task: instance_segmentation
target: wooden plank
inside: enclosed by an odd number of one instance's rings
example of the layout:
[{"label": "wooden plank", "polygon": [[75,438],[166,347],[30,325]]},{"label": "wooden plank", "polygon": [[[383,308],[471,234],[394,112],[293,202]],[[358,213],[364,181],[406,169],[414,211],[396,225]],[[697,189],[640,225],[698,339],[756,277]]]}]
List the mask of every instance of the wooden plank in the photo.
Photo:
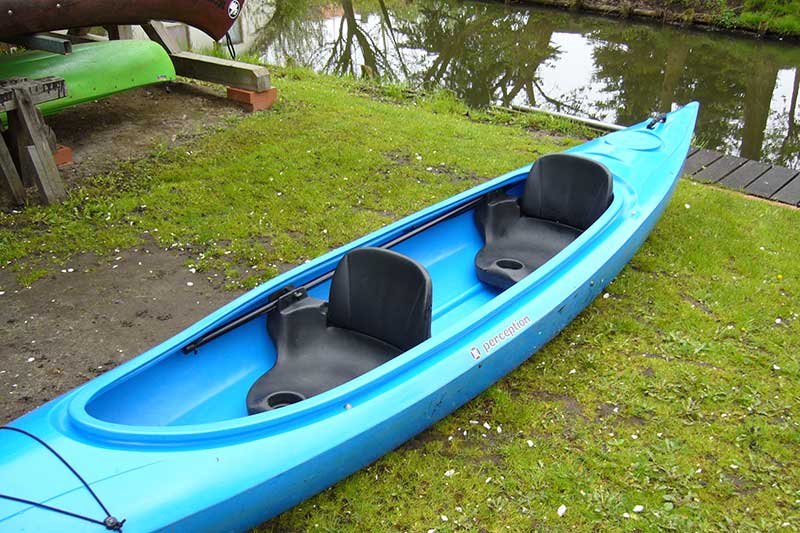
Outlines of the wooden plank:
[{"label": "wooden plank", "polygon": [[[30,187],[34,185],[33,178],[34,171],[27,154],[27,148],[32,142],[28,134],[28,130],[23,124],[21,119],[15,111],[12,111],[7,114],[8,128],[8,138],[10,151],[19,173],[24,187]],[[16,101],[14,105],[16,110]]]},{"label": "wooden plank", "polygon": [[797,175],[798,171],[779,166],[774,166],[745,188],[746,193],[766,198],[770,198],[774,194]]},{"label": "wooden plank", "polygon": [[15,165],[5,141],[4,137],[0,133],[0,185],[9,199],[16,205],[20,205],[24,203],[25,199],[25,190]]},{"label": "wooden plank", "polygon": [[719,184],[725,187],[736,190],[743,190],[751,183],[770,169],[772,165],[756,161],[750,160],[721,180]]},{"label": "wooden plank", "polygon": [[28,49],[45,51],[61,55],[66,55],[72,53],[72,42],[65,36],[59,36],[49,33],[39,33],[29,35],[21,36],[8,39],[8,42],[24,47]]},{"label": "wooden plank", "polygon": [[160,44],[170,55],[178,75],[199,80],[222,84],[226,86],[260,92],[271,89],[270,73],[265,67],[226,59],[211,57],[183,51],[175,38],[161,22],[154,21],[141,26],[150,39]]},{"label": "wooden plank", "polygon": [[243,63],[231,60],[205,56],[189,52],[183,52],[171,55],[177,74],[182,76],[220,84],[227,86],[259,92],[266,91],[271,88],[270,75],[268,70],[262,66]]},{"label": "wooden plank", "polygon": [[687,159],[683,171],[683,175],[692,175],[707,166],[721,158],[723,154],[712,150],[704,149],[700,149],[688,158]]},{"label": "wooden plank", "polygon": [[726,176],[747,162],[747,158],[726,155],[702,169],[694,175],[692,179],[700,182],[709,183],[714,183],[718,182]]},{"label": "wooden plank", "polygon": [[47,205],[63,201],[66,197],[66,192],[59,173],[51,154],[39,145],[32,145],[27,147],[28,153],[31,161],[35,169],[36,182],[43,200]]},{"label": "wooden plank", "polygon": [[772,197],[771,199],[796,206],[800,206],[800,175],[798,175],[785,185],[776,193]]},{"label": "wooden plank", "polygon": [[113,25],[111,26],[106,26],[105,28],[108,35],[108,40],[129,40],[133,39],[133,31],[132,26],[126,25],[121,26]]},{"label": "wooden plank", "polygon": [[46,127],[27,90],[15,89],[14,96],[17,102],[17,109],[8,115],[17,115],[17,119],[27,138],[31,141],[29,145],[24,146],[23,158],[30,162],[34,181],[38,188],[43,200],[47,204],[56,203],[66,198],[66,192],[59,172],[52,156],[51,140],[46,132]]},{"label": "wooden plank", "polygon": [[153,41],[159,44],[171,55],[180,53],[183,51],[177,41],[162,22],[152,21],[141,26],[149,38]]},{"label": "wooden plank", "polygon": [[102,36],[88,33],[70,31],[65,34],[50,32],[47,34],[64,37],[69,40],[72,44],[82,44],[99,42],[103,42],[108,40],[106,36]]},{"label": "wooden plank", "polygon": [[687,159],[696,153],[696,152],[700,150],[700,148],[691,146],[687,154]]},{"label": "wooden plank", "polygon": [[33,103],[38,104],[45,102],[59,99],[67,96],[67,86],[64,79],[55,77],[48,77],[35,80],[28,80],[24,78],[13,78],[5,80],[0,80],[0,112],[8,112],[16,109],[16,102],[14,96],[14,90],[18,89],[27,91]]}]

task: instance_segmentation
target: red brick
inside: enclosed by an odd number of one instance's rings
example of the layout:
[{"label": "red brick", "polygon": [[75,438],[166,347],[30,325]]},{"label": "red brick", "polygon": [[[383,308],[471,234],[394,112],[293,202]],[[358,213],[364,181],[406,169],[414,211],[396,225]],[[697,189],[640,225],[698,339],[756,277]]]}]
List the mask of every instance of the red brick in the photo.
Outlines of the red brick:
[{"label": "red brick", "polygon": [[73,151],[70,147],[58,144],[53,156],[56,164],[59,167],[71,164],[73,163]]},{"label": "red brick", "polygon": [[263,110],[270,109],[276,100],[278,95],[277,88],[271,88],[265,91],[256,92],[248,90],[229,87],[227,90],[228,99],[243,104],[244,108],[249,112],[259,111]]}]

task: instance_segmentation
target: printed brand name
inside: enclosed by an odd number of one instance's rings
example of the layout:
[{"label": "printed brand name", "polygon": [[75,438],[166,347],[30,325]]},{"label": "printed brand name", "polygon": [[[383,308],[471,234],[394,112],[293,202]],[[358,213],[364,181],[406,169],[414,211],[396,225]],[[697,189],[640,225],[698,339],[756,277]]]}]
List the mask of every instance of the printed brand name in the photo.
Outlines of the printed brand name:
[{"label": "printed brand name", "polygon": [[[531,323],[531,320],[527,315],[521,319],[512,321],[510,325],[501,332],[483,342],[482,347],[484,355],[487,355],[496,347],[508,340],[512,338],[521,330]],[[472,347],[470,353],[475,360],[480,359],[481,355],[481,350],[477,347]]]}]

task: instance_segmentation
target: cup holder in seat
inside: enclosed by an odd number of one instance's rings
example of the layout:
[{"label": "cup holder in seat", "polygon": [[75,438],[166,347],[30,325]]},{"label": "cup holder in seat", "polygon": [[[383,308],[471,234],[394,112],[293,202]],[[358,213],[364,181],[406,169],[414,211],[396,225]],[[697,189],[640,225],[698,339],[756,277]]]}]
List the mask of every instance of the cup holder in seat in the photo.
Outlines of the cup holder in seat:
[{"label": "cup holder in seat", "polygon": [[270,409],[277,409],[283,407],[305,400],[304,396],[296,392],[290,391],[279,391],[268,396],[266,402]]},{"label": "cup holder in seat", "polygon": [[508,270],[521,270],[524,266],[522,262],[512,259],[501,259],[496,262],[496,265],[499,267]]}]

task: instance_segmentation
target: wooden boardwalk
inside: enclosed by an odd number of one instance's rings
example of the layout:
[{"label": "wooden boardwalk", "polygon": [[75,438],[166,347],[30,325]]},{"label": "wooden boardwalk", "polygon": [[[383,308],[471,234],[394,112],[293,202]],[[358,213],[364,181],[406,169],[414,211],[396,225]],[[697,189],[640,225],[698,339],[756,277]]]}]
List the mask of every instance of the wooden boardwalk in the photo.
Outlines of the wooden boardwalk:
[{"label": "wooden boardwalk", "polygon": [[683,175],[698,182],[715,184],[751,195],[795,206],[800,208],[800,171],[734,156],[726,155],[712,150],[691,148],[684,166]]}]

